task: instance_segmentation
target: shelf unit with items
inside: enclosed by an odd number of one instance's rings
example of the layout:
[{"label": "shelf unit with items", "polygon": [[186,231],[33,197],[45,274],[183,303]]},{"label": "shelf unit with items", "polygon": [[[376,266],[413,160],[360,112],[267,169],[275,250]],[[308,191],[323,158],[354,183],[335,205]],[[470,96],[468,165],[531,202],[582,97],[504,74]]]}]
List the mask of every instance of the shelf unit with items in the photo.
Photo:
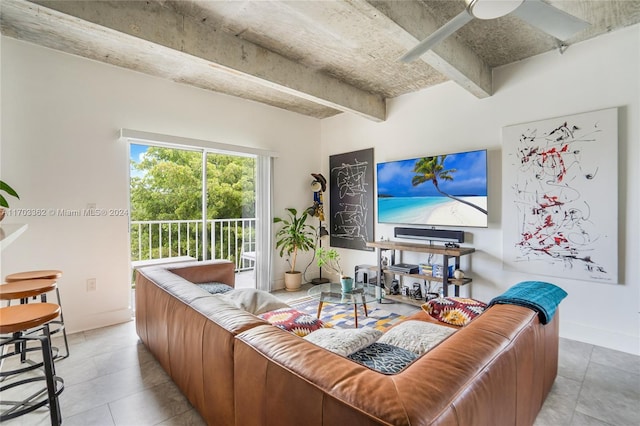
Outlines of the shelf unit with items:
[{"label": "shelf unit with items", "polygon": [[[449,286],[454,286],[454,292],[455,296],[459,296],[460,292],[460,287],[471,283],[473,279],[466,277],[457,279],[450,275],[449,271],[450,261],[453,260],[453,270],[460,269],[460,257],[474,253],[475,249],[471,247],[449,247],[442,245],[412,243],[392,241],[377,241],[373,242],[368,242],[366,246],[376,248],[377,260],[377,276],[382,277],[384,273],[392,274],[405,278],[411,278],[425,281],[425,283],[437,282],[442,284],[443,295],[448,296]],[[383,256],[383,252],[388,250],[399,253],[398,260],[402,263],[402,256],[403,252],[407,252],[424,253],[438,255],[442,257],[442,277],[417,273],[407,273],[392,269],[382,265]],[[419,306],[424,302],[424,297],[420,299],[415,299],[409,296],[403,295],[392,295],[387,293],[385,297],[389,299]]]}]

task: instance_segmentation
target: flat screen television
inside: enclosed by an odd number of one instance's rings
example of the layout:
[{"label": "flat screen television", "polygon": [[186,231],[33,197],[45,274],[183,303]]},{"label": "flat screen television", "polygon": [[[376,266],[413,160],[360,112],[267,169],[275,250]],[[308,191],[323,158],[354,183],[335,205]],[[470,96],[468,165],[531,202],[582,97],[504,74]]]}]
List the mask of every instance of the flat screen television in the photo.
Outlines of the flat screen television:
[{"label": "flat screen television", "polygon": [[383,223],[437,226],[488,227],[487,202],[487,150],[464,152],[377,163],[377,185],[378,222]]}]

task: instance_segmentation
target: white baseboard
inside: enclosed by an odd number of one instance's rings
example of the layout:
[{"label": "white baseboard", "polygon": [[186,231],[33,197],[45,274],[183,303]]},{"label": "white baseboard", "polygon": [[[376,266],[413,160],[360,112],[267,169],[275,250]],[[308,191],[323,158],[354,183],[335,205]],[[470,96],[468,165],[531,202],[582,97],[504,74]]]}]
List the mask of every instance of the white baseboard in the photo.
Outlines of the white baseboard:
[{"label": "white baseboard", "polygon": [[595,345],[636,355],[640,355],[640,336],[634,335],[618,332],[614,330],[596,328],[582,324],[570,322],[561,322],[560,333],[560,337],[578,341]]},{"label": "white baseboard", "polygon": [[[105,312],[94,315],[90,315],[86,316],[79,321],[74,321],[75,324],[69,324],[67,320],[65,326],[66,324],[67,333],[71,334],[72,333],[80,332],[127,322],[132,320],[132,313],[131,309],[127,308],[116,311]],[[77,325],[81,323],[81,327]]]}]

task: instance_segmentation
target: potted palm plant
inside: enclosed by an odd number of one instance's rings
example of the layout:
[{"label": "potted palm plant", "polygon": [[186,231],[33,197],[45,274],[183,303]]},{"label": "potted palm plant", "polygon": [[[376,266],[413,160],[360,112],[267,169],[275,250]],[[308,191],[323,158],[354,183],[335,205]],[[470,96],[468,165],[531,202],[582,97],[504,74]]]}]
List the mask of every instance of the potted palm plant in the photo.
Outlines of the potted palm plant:
[{"label": "potted palm plant", "polygon": [[19,199],[17,192],[13,188],[3,181],[0,180],[0,222],[4,218],[5,214],[4,208],[10,208],[7,199],[2,195],[2,191],[3,192],[8,195]]},{"label": "potted palm plant", "polygon": [[320,247],[316,248],[317,263],[318,267],[327,269],[339,275],[343,294],[344,293],[349,292],[353,290],[353,278],[344,274],[340,261],[340,254],[334,249],[327,249]]},{"label": "potted palm plant", "polygon": [[287,208],[288,217],[284,218],[274,217],[274,223],[282,223],[282,228],[275,234],[276,242],[276,249],[280,249],[279,254],[281,257],[288,256],[287,260],[290,266],[290,270],[285,273],[285,288],[289,291],[296,291],[301,287],[302,276],[301,272],[296,270],[296,264],[297,256],[300,251],[307,251],[312,250],[315,246],[315,228],[306,223],[308,215],[306,211],[299,216],[296,208]]}]

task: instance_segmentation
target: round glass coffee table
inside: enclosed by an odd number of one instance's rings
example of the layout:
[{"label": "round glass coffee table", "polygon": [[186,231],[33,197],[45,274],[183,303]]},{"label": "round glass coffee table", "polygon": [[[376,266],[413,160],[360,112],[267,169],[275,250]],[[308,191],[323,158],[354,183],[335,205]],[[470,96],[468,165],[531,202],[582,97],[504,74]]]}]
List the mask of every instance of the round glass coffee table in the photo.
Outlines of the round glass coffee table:
[{"label": "round glass coffee table", "polygon": [[367,304],[377,300],[376,291],[376,285],[361,283],[354,283],[354,287],[352,291],[344,293],[342,292],[340,283],[329,283],[315,286],[308,291],[308,296],[319,298],[317,317],[320,318],[321,313],[324,303],[328,303],[350,305],[354,305],[354,311],[355,327],[358,328],[358,312],[357,308],[359,304],[363,306],[365,315],[368,317]]}]

